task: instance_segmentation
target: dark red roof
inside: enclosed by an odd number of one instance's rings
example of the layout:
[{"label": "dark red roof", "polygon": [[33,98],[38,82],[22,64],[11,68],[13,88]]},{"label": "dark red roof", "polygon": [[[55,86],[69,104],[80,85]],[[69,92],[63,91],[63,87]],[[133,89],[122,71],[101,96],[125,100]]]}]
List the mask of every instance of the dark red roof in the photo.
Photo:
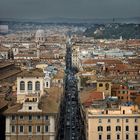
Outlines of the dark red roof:
[{"label": "dark red roof", "polygon": [[85,106],[89,106],[95,101],[99,100],[103,100],[104,97],[103,92],[95,92],[91,93],[88,97],[88,98],[84,103]]}]

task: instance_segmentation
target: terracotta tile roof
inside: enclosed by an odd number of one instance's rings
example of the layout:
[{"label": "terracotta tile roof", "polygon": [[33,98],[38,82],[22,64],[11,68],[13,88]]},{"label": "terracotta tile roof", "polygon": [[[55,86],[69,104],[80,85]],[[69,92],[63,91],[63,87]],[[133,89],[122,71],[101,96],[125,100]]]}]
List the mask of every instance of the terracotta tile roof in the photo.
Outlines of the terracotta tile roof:
[{"label": "terracotta tile roof", "polygon": [[22,104],[16,104],[12,106],[9,106],[7,110],[3,112],[5,113],[3,114],[7,114],[5,115],[10,114],[17,114],[18,113],[18,109],[19,111],[22,107]]},{"label": "terracotta tile roof", "polygon": [[53,79],[63,79],[64,77],[64,71],[59,71],[54,77]]},{"label": "terracotta tile roof", "polygon": [[9,48],[2,46],[0,46],[0,52],[5,52],[9,51]]},{"label": "terracotta tile roof", "polygon": [[42,69],[39,69],[35,68],[37,69],[32,69],[28,71],[26,70],[22,71],[17,77],[44,77],[44,74]]},{"label": "terracotta tile roof", "polygon": [[128,62],[132,64],[140,64],[140,58],[136,59],[128,59]]},{"label": "terracotta tile roof", "polygon": [[15,55],[15,57],[37,57],[37,55],[33,54],[22,54],[18,53],[20,54]]},{"label": "terracotta tile roof", "polygon": [[4,107],[8,105],[8,102],[4,100],[1,100],[0,98],[0,110]]},{"label": "terracotta tile roof", "polygon": [[14,63],[6,62],[0,61],[0,68],[3,68],[7,66],[14,65]]},{"label": "terracotta tile roof", "polygon": [[86,64],[96,64],[98,62],[104,62],[106,64],[121,64],[123,63],[119,60],[115,59],[89,59],[85,60],[81,63]]},{"label": "terracotta tile roof", "polygon": [[[42,113],[45,114],[54,114],[58,113],[59,106],[60,102],[60,97],[63,91],[62,87],[61,89],[57,87],[53,87],[47,90],[48,91],[48,95],[46,95],[42,96],[39,102],[38,107],[38,108],[42,110],[41,115]],[[31,112],[18,112],[18,109],[19,111],[22,107],[22,104],[16,103],[16,104],[12,106],[8,106],[10,107],[5,111],[4,112],[5,115],[19,114],[22,113],[27,114],[31,114]],[[39,112],[32,112],[32,114],[36,114]]]},{"label": "terracotta tile roof", "polygon": [[103,93],[101,92],[94,92],[90,94],[87,100],[88,101],[100,100],[103,99]]}]

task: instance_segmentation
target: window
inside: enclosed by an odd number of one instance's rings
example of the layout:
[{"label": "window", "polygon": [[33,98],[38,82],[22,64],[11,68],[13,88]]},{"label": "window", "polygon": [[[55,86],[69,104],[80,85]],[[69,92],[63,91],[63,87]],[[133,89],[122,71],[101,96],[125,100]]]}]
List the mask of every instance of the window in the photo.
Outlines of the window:
[{"label": "window", "polygon": [[106,90],[109,90],[109,84],[107,82],[105,85]]},{"label": "window", "polygon": [[103,127],[102,126],[98,126],[98,131],[103,131]]},{"label": "window", "polygon": [[106,110],[106,114],[108,114],[108,110]]},{"label": "window", "polygon": [[47,83],[46,81],[46,87],[50,86],[49,85],[48,81]]},{"label": "window", "polygon": [[107,131],[111,131],[111,127],[109,126],[107,126]]},{"label": "window", "polygon": [[135,140],[138,140],[138,134],[135,134]]},{"label": "window", "polygon": [[126,135],[126,140],[130,139],[129,138],[129,135],[127,133]]},{"label": "window", "polygon": [[111,121],[109,118],[107,122],[110,123]]},{"label": "window", "polygon": [[29,126],[28,129],[29,133],[32,133],[32,126]]},{"label": "window", "polygon": [[48,126],[46,124],[45,128],[45,132],[48,132]]},{"label": "window", "polygon": [[35,90],[38,91],[40,90],[40,82],[38,80],[35,84]]},{"label": "window", "polygon": [[107,140],[110,140],[111,139],[111,135],[107,135]]},{"label": "window", "polygon": [[32,110],[32,106],[29,106],[29,110]]},{"label": "window", "polygon": [[102,135],[99,135],[99,140],[102,140]]},{"label": "window", "polygon": [[32,82],[30,80],[28,83],[28,90],[32,90]]},{"label": "window", "polygon": [[24,117],[22,116],[18,117],[21,119],[19,120],[23,120]]},{"label": "window", "polygon": [[99,87],[103,87],[103,84],[101,83],[99,83]]},{"label": "window", "polygon": [[125,114],[125,110],[123,110],[123,114]]},{"label": "window", "polygon": [[30,114],[29,116],[29,120],[32,120],[32,116]]},{"label": "window", "polygon": [[126,119],[126,123],[130,122],[128,121],[130,120]]},{"label": "window", "polygon": [[15,126],[12,125],[11,127],[12,131],[12,133],[15,133]]},{"label": "window", "polygon": [[37,126],[37,131],[38,133],[41,132],[41,127],[39,126]]},{"label": "window", "polygon": [[41,118],[39,114],[37,117],[38,120]]},{"label": "window", "polygon": [[138,131],[138,126],[135,126],[135,131]]},{"label": "window", "polygon": [[15,120],[15,116],[13,114],[12,116],[12,120]]},{"label": "window", "polygon": [[129,131],[129,126],[126,126],[126,131]]},{"label": "window", "polygon": [[102,119],[100,119],[99,118],[98,123],[102,123]]},{"label": "window", "polygon": [[45,119],[48,120],[48,115],[47,116],[46,114]]},{"label": "window", "polygon": [[19,126],[19,132],[22,133],[23,133],[23,126]]},{"label": "window", "polygon": [[22,81],[20,83],[20,90],[25,90],[25,83],[26,82]]},{"label": "window", "polygon": [[120,121],[120,119],[117,119],[117,123],[121,122]]},{"label": "window", "polygon": [[121,135],[117,134],[117,140],[120,140],[120,136]]},{"label": "window", "polygon": [[135,123],[139,122],[137,121],[139,120],[135,119]]},{"label": "window", "polygon": [[116,131],[121,131],[121,127],[120,126],[116,126]]}]

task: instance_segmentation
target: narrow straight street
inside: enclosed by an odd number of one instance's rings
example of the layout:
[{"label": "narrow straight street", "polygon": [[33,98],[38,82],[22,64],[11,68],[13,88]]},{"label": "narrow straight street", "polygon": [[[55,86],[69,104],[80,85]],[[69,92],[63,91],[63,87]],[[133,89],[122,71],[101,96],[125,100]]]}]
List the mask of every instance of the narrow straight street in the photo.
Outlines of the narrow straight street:
[{"label": "narrow straight street", "polygon": [[58,117],[57,132],[56,136],[56,140],[86,140],[85,131],[84,120],[82,111],[81,106],[78,95],[78,91],[77,82],[78,82],[75,76],[76,72],[72,65],[72,50],[70,45],[68,43],[67,45],[66,59],[65,57],[66,65],[66,69],[64,83],[65,81],[64,88],[64,95],[61,101],[60,110]]}]

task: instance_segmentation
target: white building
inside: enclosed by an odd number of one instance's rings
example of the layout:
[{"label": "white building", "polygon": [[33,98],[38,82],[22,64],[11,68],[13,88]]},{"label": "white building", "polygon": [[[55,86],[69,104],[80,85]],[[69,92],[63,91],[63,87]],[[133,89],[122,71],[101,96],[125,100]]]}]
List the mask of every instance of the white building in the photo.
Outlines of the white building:
[{"label": "white building", "polygon": [[82,69],[81,62],[80,61],[79,50],[79,46],[73,45],[72,48],[72,65],[80,69]]},{"label": "white building", "polygon": [[26,97],[26,96],[31,95],[37,97],[35,96],[39,96],[39,97],[44,94],[44,74],[42,70],[40,69],[36,69],[34,70],[24,71],[24,72],[20,74],[17,78],[17,102],[20,102],[21,103],[25,101]]},{"label": "white building", "polygon": [[46,88],[50,88],[51,86],[51,78],[49,72],[47,72],[45,73],[44,84],[45,89]]},{"label": "white building", "polygon": [[44,30],[40,29],[38,30],[37,31],[35,35],[35,41],[39,43],[41,43],[45,42],[46,39]]}]

